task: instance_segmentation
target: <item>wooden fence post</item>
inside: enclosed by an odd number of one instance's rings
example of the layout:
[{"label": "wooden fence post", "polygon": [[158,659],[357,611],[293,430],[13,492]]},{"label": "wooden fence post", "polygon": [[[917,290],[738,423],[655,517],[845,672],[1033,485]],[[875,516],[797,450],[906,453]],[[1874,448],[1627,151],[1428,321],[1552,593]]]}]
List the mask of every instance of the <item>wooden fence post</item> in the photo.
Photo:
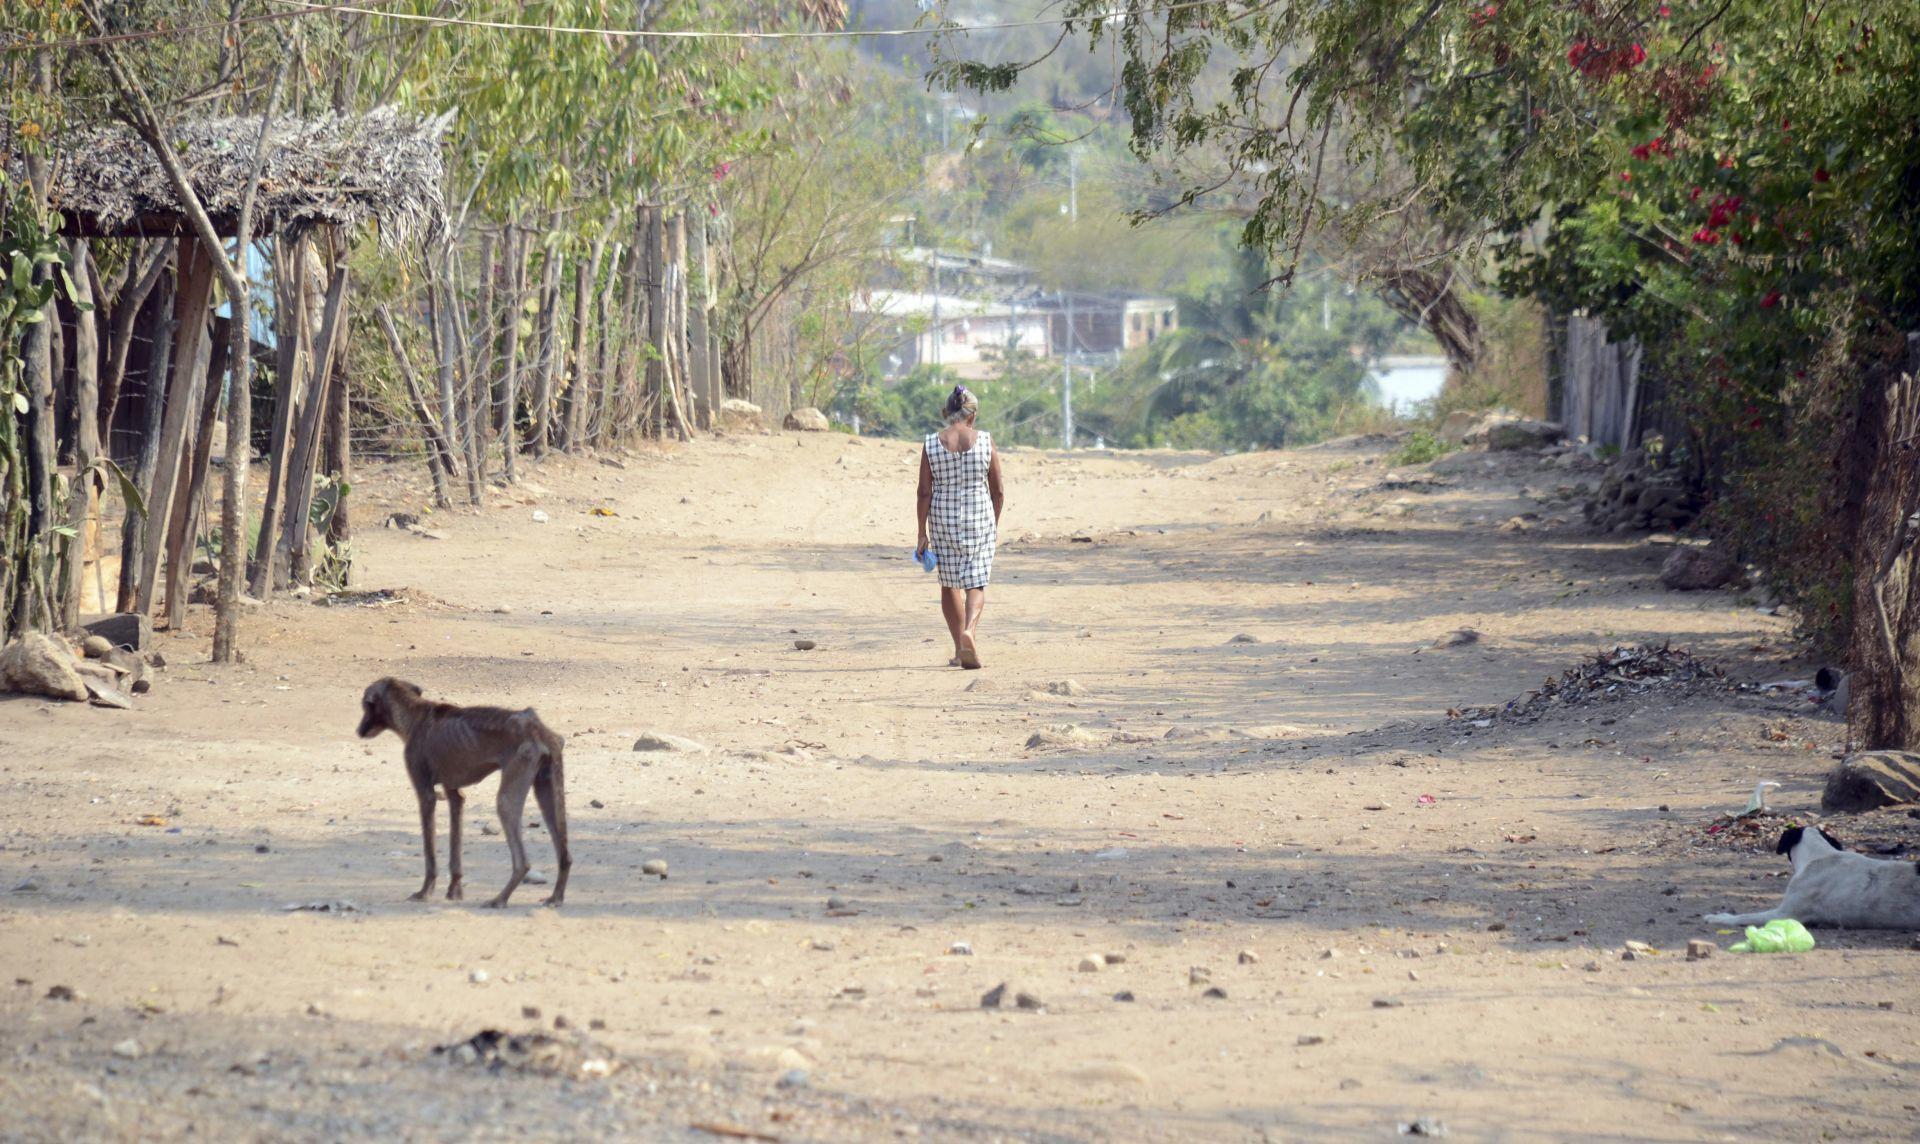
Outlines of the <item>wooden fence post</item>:
[{"label": "wooden fence post", "polygon": [[99,400],[99,346],[97,316],[91,306],[95,297],[87,267],[89,252],[86,240],[74,240],[69,247],[75,270],[72,277],[76,287],[73,410],[75,479],[70,491],[68,521],[75,534],[70,538],[65,581],[60,592],[62,629],[73,630],[78,625],[88,551],[97,548],[99,483],[90,468],[102,451],[97,416]]},{"label": "wooden fence post", "polygon": [[146,492],[147,510],[133,610],[145,615],[152,612],[160,561],[184,457],[189,415],[197,411],[205,378],[199,354],[205,338],[214,272],[211,259],[220,255],[206,250],[198,240],[182,239],[181,286],[175,300],[177,330],[173,353],[173,383],[169,384],[153,482]]}]

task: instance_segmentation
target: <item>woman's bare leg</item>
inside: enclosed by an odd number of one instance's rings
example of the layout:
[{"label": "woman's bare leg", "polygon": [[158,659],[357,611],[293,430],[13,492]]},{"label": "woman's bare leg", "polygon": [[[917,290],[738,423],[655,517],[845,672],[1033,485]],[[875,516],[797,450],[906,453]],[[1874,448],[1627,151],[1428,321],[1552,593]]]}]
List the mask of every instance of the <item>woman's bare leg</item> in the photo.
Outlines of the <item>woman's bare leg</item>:
[{"label": "woman's bare leg", "polygon": [[962,589],[942,587],[941,592],[941,607],[954,644],[954,657],[950,665],[957,665],[960,657],[963,636],[965,631],[966,592]]},{"label": "woman's bare leg", "polygon": [[966,589],[963,630],[971,636],[977,636],[977,629],[984,609],[985,595],[984,588]]}]

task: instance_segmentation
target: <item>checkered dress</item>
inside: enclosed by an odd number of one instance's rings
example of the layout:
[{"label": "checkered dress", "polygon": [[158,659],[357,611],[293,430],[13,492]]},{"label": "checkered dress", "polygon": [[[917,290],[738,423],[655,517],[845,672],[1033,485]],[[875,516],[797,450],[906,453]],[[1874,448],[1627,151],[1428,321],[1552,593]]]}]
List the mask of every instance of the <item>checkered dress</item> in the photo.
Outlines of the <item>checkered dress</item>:
[{"label": "checkered dress", "polygon": [[997,529],[986,478],[992,457],[991,434],[978,431],[974,445],[964,453],[951,452],[940,442],[938,434],[929,434],[923,441],[933,480],[933,497],[927,526],[931,546],[938,557],[937,573],[941,586],[951,588],[984,588],[990,580],[997,538]]}]

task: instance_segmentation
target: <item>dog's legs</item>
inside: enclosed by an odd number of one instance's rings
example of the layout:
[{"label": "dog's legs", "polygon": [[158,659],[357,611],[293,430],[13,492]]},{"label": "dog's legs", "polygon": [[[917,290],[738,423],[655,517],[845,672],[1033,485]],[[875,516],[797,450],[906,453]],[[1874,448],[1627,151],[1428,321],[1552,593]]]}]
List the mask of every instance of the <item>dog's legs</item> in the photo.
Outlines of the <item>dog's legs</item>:
[{"label": "dog's legs", "polygon": [[512,870],[509,882],[488,905],[493,908],[503,908],[529,870],[522,837],[525,800],[542,757],[533,746],[527,745],[501,771],[501,783],[497,798],[497,809],[510,851]]},{"label": "dog's legs", "polygon": [[456,788],[447,785],[445,790],[450,820],[450,840],[449,863],[450,884],[446,896],[448,900],[461,900],[463,896],[462,841],[462,827],[464,804],[464,795]]},{"label": "dog's legs", "polygon": [[571,862],[568,840],[564,798],[564,779],[561,759],[557,753],[538,769],[533,782],[533,790],[555,848],[557,869],[553,890],[544,904],[557,907],[563,903]]},{"label": "dog's legs", "polygon": [[437,882],[437,864],[434,831],[434,821],[436,810],[435,793],[430,783],[423,783],[416,777],[415,787],[419,808],[425,863],[425,877],[421,890],[410,896],[412,900],[424,901],[429,899]]}]

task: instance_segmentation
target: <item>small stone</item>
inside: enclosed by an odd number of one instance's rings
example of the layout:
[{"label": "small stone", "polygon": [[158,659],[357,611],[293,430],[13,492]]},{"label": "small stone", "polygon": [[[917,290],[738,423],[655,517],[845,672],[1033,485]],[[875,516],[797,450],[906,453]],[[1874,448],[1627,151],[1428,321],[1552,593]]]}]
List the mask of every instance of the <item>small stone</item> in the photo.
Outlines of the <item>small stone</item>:
[{"label": "small stone", "polygon": [[1490,924],[1486,927],[1488,932],[1503,932],[1508,928],[1506,922],[1495,922]]},{"label": "small stone", "polygon": [[1329,948],[1322,951],[1319,955],[1320,960],[1331,960],[1340,958],[1340,951],[1336,948]]},{"label": "small stone", "polygon": [[555,1030],[560,1031],[568,1030],[572,1027],[571,1022],[566,1016],[557,1014],[552,1020],[552,1025]]},{"label": "small stone", "polygon": [[89,635],[84,640],[82,646],[83,653],[86,658],[96,660],[105,660],[113,650],[113,644],[104,637],[99,635]]},{"label": "small stone", "polygon": [[1128,1003],[1135,1001],[1135,996],[1133,992],[1129,990],[1122,990],[1114,994],[1112,998],[1114,1001]]},{"label": "small stone", "polygon": [[539,1007],[530,1005],[523,1005],[521,1008],[521,1014],[524,1019],[533,1020],[539,1020],[542,1016],[542,1012]]},{"label": "small stone", "polygon": [[668,864],[666,860],[657,858],[646,860],[641,867],[643,875],[656,876],[663,879],[668,878]]},{"label": "small stone", "polygon": [[1076,680],[1070,679],[1050,681],[1046,686],[1046,691],[1052,695],[1068,697],[1083,697],[1089,694],[1089,690]]},{"label": "small stone", "polygon": [[707,745],[691,739],[655,730],[649,730],[641,734],[636,740],[633,747],[634,752],[665,752],[699,754],[709,753],[710,749]]},{"label": "small stone", "polygon": [[57,1001],[70,1002],[77,1000],[78,994],[69,985],[57,984],[50,987],[45,995],[45,999]]},{"label": "small stone", "polygon": [[1327,1039],[1324,1035],[1314,1034],[1300,1034],[1296,1040],[1296,1044],[1300,1046],[1310,1046],[1325,1044]]},{"label": "small stone", "polygon": [[138,1059],[144,1055],[144,1051],[137,1040],[129,1038],[114,1045],[112,1051],[115,1056],[124,1059],[131,1060]]},{"label": "small stone", "polygon": [[598,799],[593,799],[589,801],[589,806],[594,809],[604,809],[605,805],[603,801]]},{"label": "small stone", "polygon": [[1401,1000],[1392,998],[1375,998],[1372,1002],[1372,1008],[1379,1009],[1390,1009],[1403,1007],[1403,1003]]},{"label": "small stone", "polygon": [[12,893],[36,893],[41,891],[42,885],[37,877],[30,876],[17,883],[12,889]]},{"label": "small stone", "polygon": [[1627,940],[1624,944],[1626,950],[1639,954],[1649,954],[1655,952],[1654,947],[1645,942],[1637,940]]},{"label": "small stone", "polygon": [[478,984],[486,984],[490,979],[490,975],[486,969],[477,969],[470,970],[469,979],[471,983]]},{"label": "small stone", "polygon": [[1210,970],[1200,966],[1194,966],[1189,968],[1189,986],[1209,984],[1211,980]]},{"label": "small stone", "polygon": [[1634,961],[1638,959],[1640,955],[1630,948],[1622,951],[1620,956],[1620,960],[1625,961]]},{"label": "small stone", "polygon": [[1110,966],[1124,964],[1127,960],[1127,956],[1123,953],[1119,952],[1109,952],[1102,955],[1104,962]]},{"label": "small stone", "polygon": [[1248,633],[1237,633],[1228,642],[1234,644],[1255,644],[1259,642],[1258,638]]},{"label": "small stone", "polygon": [[1017,993],[1015,999],[1017,1007],[1023,1010],[1038,1011],[1044,1010],[1045,1004],[1037,995],[1023,991]]},{"label": "small stone", "polygon": [[318,1002],[314,1001],[309,1001],[306,1005],[304,1011],[306,1015],[319,1018],[324,1018],[329,1016],[329,1012]]},{"label": "small stone", "polygon": [[454,1063],[465,1066],[469,1066],[479,1062],[479,1051],[470,1043],[462,1043],[455,1048],[451,1056]]},{"label": "small stone", "polygon": [[1084,956],[1079,962],[1077,968],[1078,972],[1087,973],[1098,972],[1105,967],[1105,960],[1103,956],[1096,954]]},{"label": "small stone", "polygon": [[825,905],[826,909],[831,911],[836,910],[843,910],[848,908],[848,903],[846,899],[836,896],[828,898]]},{"label": "small stone", "polygon": [[1877,1003],[1877,1007],[1883,1010],[1893,1010],[1896,1004],[1891,1000],[1882,1000]]},{"label": "small stone", "polygon": [[238,940],[228,935],[217,935],[216,940],[216,944],[221,946],[238,947],[240,944]]},{"label": "small stone", "polygon": [[1202,993],[1202,997],[1207,999],[1222,1000],[1227,999],[1227,994],[1225,990],[1217,986],[1209,988]]},{"label": "small stone", "polygon": [[793,645],[797,650],[804,651],[809,651],[814,650],[819,646],[815,640],[802,638],[793,641]]},{"label": "small stone", "polygon": [[956,941],[949,946],[948,954],[954,956],[972,956],[974,951],[970,943],[965,941]]},{"label": "small stone", "polygon": [[1717,948],[1715,944],[1709,941],[1696,939],[1688,941],[1686,951],[1686,959],[1690,961],[1703,960],[1711,957]]},{"label": "small stone", "polygon": [[808,1087],[811,1078],[808,1070],[801,1068],[793,1068],[783,1072],[776,1085],[782,1089],[802,1089]]},{"label": "small stone", "polygon": [[531,515],[531,520],[535,523],[547,523],[550,519],[549,515],[543,510],[535,509]]},{"label": "small stone", "polygon": [[1250,950],[1242,950],[1237,955],[1237,963],[1243,965],[1249,965],[1258,964],[1260,959],[1256,953]]},{"label": "small stone", "polygon": [[982,995],[980,1002],[981,1008],[1000,1008],[1003,1004],[1009,991],[1008,983],[1002,982]]}]

